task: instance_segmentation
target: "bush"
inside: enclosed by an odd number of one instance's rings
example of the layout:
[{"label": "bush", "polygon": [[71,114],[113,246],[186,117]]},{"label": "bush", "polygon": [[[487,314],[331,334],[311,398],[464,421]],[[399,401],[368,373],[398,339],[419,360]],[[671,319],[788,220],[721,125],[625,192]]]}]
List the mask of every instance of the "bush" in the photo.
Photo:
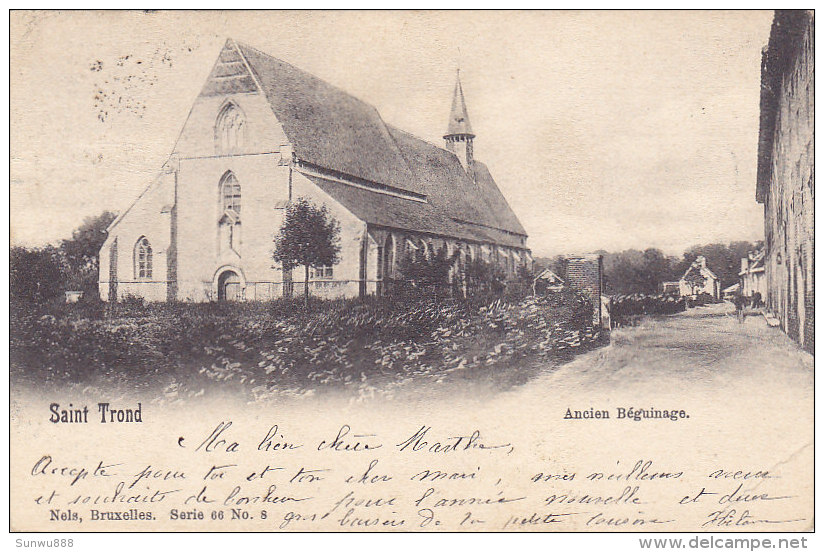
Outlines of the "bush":
[{"label": "bush", "polygon": [[33,302],[41,302],[55,299],[62,295],[63,289],[63,274],[58,249],[49,246],[33,250],[21,247],[12,247],[10,251],[10,272],[9,276],[10,292],[12,298]]},{"label": "bush", "polygon": [[459,251],[449,255],[444,245],[433,254],[427,256],[422,248],[418,249],[412,255],[406,256],[400,262],[399,271],[402,276],[401,279],[414,286],[431,289],[449,289],[450,272],[457,262]]},{"label": "bush", "polygon": [[716,302],[713,296],[705,292],[702,292],[696,296],[692,297],[687,300],[687,306],[691,308],[697,306],[703,306],[708,304],[712,304]]},{"label": "bush", "polygon": [[137,308],[141,308],[145,307],[146,303],[145,299],[141,296],[136,295],[132,294],[128,294],[121,300],[120,305],[124,308],[128,309]]},{"label": "bush", "polygon": [[685,311],[686,304],[684,298],[661,294],[656,295],[638,294],[614,296],[610,301],[609,310],[613,326],[616,327],[630,324],[635,317],[646,315],[665,315]]},{"label": "bush", "polygon": [[267,303],[143,303],[135,300],[113,305],[93,302],[33,309],[25,303],[12,310],[11,361],[14,380],[61,384],[101,381],[145,388],[162,384],[195,392],[213,382],[239,387],[244,392],[258,397],[288,389],[304,392],[324,386],[356,386],[362,391],[380,384],[384,390],[416,378],[442,378],[459,370],[510,371],[533,361],[542,361],[595,342],[598,333],[590,327],[592,308],[580,295],[569,293],[543,298],[528,297],[512,303],[479,295],[463,300],[427,296],[354,299],[328,301],[285,298]]},{"label": "bush", "polygon": [[465,280],[467,290],[467,294],[471,295],[477,293],[488,293],[499,294],[503,293],[506,287],[506,275],[502,268],[496,264],[485,261],[482,259],[474,259],[467,262],[465,267],[463,276]]}]

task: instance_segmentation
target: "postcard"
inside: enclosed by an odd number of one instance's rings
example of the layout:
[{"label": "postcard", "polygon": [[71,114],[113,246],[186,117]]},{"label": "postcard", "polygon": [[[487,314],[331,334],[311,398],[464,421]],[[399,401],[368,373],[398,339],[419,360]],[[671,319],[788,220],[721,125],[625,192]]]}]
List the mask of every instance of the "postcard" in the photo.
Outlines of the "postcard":
[{"label": "postcard", "polygon": [[563,532],[708,534],[813,531],[814,311],[814,15],[812,11],[18,11],[10,13],[10,530],[16,532]]}]

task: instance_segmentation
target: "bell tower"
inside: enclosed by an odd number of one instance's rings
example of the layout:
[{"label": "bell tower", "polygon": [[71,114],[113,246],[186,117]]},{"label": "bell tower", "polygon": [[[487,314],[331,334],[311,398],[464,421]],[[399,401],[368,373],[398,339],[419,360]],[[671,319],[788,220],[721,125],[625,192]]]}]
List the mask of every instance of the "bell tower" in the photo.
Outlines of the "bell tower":
[{"label": "bell tower", "polygon": [[472,166],[473,162],[473,140],[475,136],[472,130],[469,119],[460,79],[460,70],[458,70],[456,80],[447,132],[444,136],[445,148],[456,155],[468,175],[473,176]]}]

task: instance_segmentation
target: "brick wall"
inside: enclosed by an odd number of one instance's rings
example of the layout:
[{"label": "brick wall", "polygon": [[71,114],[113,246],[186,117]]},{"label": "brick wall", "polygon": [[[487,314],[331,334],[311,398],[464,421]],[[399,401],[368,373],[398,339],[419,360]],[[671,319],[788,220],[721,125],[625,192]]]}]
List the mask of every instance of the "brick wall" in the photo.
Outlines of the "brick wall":
[{"label": "brick wall", "polygon": [[603,259],[601,255],[589,255],[585,256],[569,256],[565,258],[565,273],[562,277],[567,284],[580,291],[588,298],[593,307],[593,325],[600,325],[601,317],[601,296],[603,288]]}]

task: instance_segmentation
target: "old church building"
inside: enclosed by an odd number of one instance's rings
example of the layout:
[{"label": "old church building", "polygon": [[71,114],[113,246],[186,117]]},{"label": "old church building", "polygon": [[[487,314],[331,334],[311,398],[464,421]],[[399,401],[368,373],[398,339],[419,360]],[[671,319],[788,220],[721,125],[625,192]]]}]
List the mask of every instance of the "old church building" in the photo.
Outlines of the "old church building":
[{"label": "old church building", "polygon": [[459,79],[456,85],[443,149],[384,123],[376,109],[331,85],[284,62],[230,39],[226,43],[187,119],[171,155],[154,181],[112,224],[100,253],[100,296],[113,301],[134,295],[149,300],[266,300],[303,288],[303,270],[284,274],[272,260],[274,241],[290,199],[304,197],[327,208],[340,224],[340,262],[334,266],[314,268],[310,274],[310,293],[328,298],[382,293],[385,282],[402,277],[398,270],[403,257],[421,249],[429,255],[443,247],[457,258],[456,271],[463,260],[482,259],[500,266],[511,278],[522,265],[531,265],[526,233],[484,164],[474,159],[472,129]]}]

